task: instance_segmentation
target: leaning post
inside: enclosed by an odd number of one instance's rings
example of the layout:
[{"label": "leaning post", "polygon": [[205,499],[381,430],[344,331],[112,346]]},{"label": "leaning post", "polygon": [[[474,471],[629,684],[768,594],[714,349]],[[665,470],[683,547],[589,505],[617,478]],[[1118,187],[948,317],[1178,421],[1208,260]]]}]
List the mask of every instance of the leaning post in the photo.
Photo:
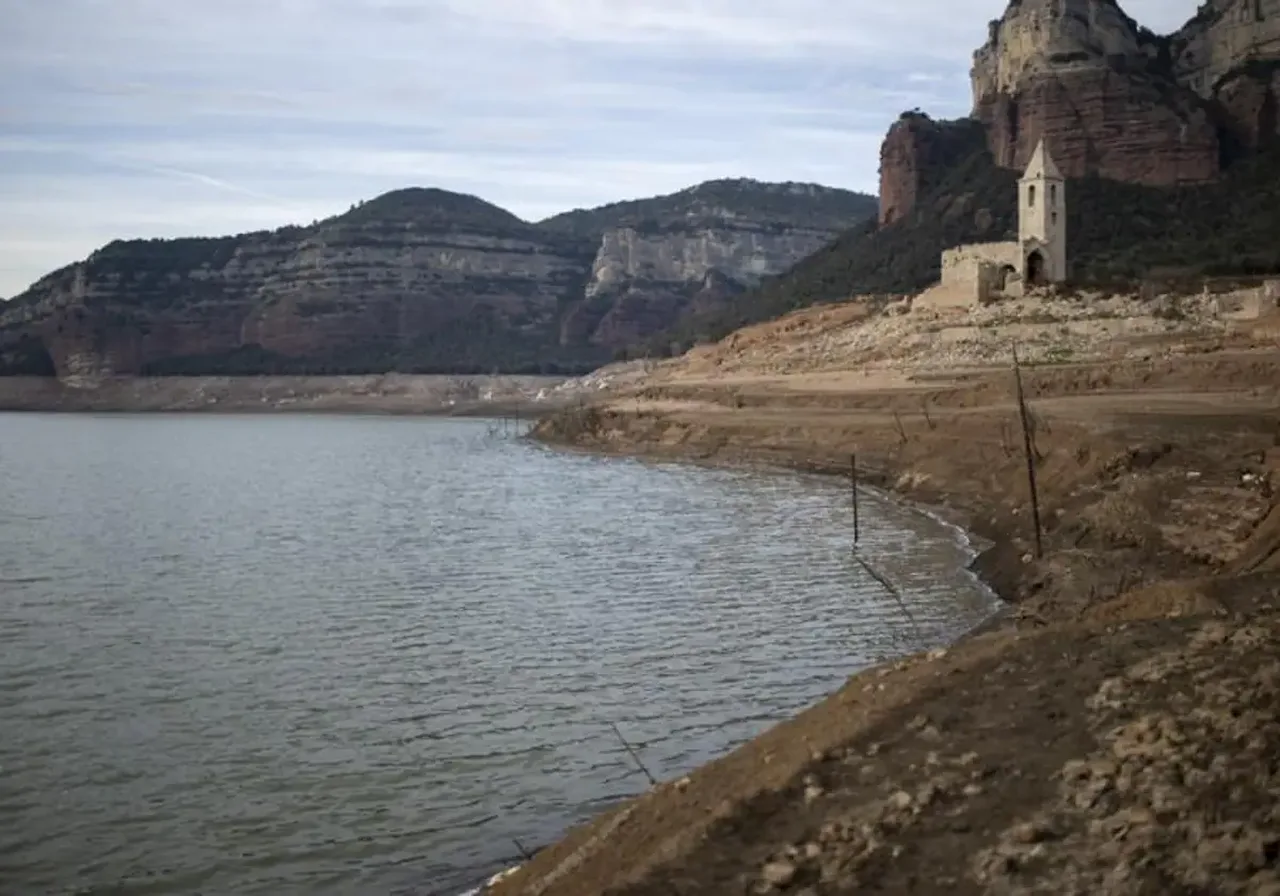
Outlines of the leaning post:
[{"label": "leaning post", "polygon": [[850,476],[852,511],[853,513],[853,539],[855,547],[858,544],[860,536],[859,505],[858,496],[858,483],[856,457],[856,453],[851,453],[850,458]]},{"label": "leaning post", "polygon": [[1043,557],[1042,535],[1036,476],[1035,459],[1029,418],[1024,393],[1019,361],[1015,344],[1012,349],[1015,378],[1016,394],[1022,429],[1034,531],[1036,558]]}]

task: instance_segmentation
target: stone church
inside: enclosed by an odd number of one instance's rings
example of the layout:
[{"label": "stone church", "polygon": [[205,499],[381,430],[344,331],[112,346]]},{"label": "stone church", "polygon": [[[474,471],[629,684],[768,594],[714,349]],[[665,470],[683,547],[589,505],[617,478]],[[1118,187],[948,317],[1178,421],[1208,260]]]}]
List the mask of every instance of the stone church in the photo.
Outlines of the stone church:
[{"label": "stone church", "polygon": [[1067,276],[1065,181],[1042,140],[1037,146],[1019,183],[1018,222],[1018,240],[1014,241],[961,245],[943,252],[941,262],[941,282],[919,296],[912,304],[916,307],[965,307],[1022,295],[1029,289],[1065,280]]}]

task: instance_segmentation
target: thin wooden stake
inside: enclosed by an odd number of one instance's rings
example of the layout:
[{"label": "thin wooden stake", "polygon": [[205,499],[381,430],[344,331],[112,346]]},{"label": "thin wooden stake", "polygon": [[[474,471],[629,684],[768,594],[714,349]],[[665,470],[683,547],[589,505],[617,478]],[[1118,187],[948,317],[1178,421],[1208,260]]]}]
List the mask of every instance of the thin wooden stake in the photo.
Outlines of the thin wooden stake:
[{"label": "thin wooden stake", "polygon": [[860,536],[859,503],[858,498],[858,482],[856,458],[856,454],[850,454],[850,474],[851,494],[853,518],[853,541],[855,546],[858,544]]},{"label": "thin wooden stake", "polygon": [[1043,551],[1041,525],[1036,477],[1035,454],[1032,442],[1030,423],[1024,393],[1019,361],[1015,344],[1012,349],[1017,399],[1023,434],[1024,450],[1029,486],[1035,542],[1036,558],[1043,558]]},{"label": "thin wooden stake", "polygon": [[656,786],[657,781],[644,764],[636,752],[627,742],[615,723],[609,722],[610,726],[613,730],[620,742],[629,754],[641,772],[645,775],[651,786]]}]

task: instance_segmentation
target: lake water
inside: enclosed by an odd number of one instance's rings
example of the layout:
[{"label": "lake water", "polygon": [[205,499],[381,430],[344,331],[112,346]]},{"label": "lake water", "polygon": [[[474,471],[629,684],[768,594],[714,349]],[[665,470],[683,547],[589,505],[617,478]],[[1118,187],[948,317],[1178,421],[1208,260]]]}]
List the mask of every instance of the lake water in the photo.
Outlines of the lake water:
[{"label": "lake water", "polygon": [[851,560],[848,488],[821,478],[695,469],[559,453],[503,434],[487,421],[308,416],[100,416],[0,415],[0,891],[17,894],[453,894],[518,858],[516,840],[531,848],[646,785],[608,725],[614,722],[660,778],[682,774],[823,696],[868,662],[955,638],[991,613],[994,600],[965,573],[966,547],[953,532],[915,512],[868,496],[863,509],[865,552],[903,590],[910,616]]}]

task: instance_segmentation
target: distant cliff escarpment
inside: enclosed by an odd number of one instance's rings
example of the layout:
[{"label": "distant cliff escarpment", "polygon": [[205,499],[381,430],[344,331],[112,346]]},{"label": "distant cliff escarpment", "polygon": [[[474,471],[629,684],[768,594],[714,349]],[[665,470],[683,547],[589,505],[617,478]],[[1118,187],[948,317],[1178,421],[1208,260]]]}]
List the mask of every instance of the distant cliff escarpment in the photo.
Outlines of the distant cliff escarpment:
[{"label": "distant cliff escarpment", "polygon": [[[997,167],[1021,171],[1037,143],[1044,138],[1063,174],[1072,178],[1094,177],[1157,188],[1216,182],[1234,164],[1278,145],[1280,132],[1280,0],[1210,0],[1176,33],[1161,37],[1129,17],[1115,0],[1011,0],[1002,18],[989,23],[987,41],[975,52],[971,71],[972,121],[982,125],[986,145]],[[921,121],[919,115],[908,115],[890,130],[882,151],[880,220],[885,224],[902,219],[947,169],[964,154],[953,149],[958,123]]]},{"label": "distant cliff escarpment", "polygon": [[1016,177],[1042,139],[1067,179],[1067,236],[1070,280],[1129,284],[1158,270],[1169,276],[1261,275],[1280,271],[1280,0],[1208,0],[1179,31],[1161,36],[1140,25],[1114,0],[1011,0],[972,57],[972,112],[961,120],[939,121],[916,109],[894,121],[881,145],[879,198],[807,184],[720,179],[665,196],[567,213],[533,224],[474,197],[421,188],[390,193],[314,226],[223,238],[119,242],[46,277],[0,309],[0,372],[90,378],[113,374],[360,373],[568,373],[590,368],[619,355],[666,354],[806,305],[871,294],[900,295],[923,289],[938,278],[940,252],[959,243],[1001,241],[1013,235]]},{"label": "distant cliff escarpment", "polygon": [[118,241],[101,248],[86,259],[50,274],[0,308],[0,373],[90,378],[114,375],[409,372],[420,373],[565,373],[589,369],[684,319],[719,313],[763,278],[784,271],[877,211],[875,197],[809,184],[711,181],[671,195],[567,213],[532,224],[480,199],[436,189],[409,189],[389,193],[312,226],[215,238]]},{"label": "distant cliff escarpment", "polygon": [[880,149],[880,212],[777,277],[769,277],[716,317],[682,321],[679,329],[651,341],[654,351],[717,338],[742,325],[768,319],[807,305],[869,295],[895,296],[918,292],[938,279],[940,253],[951,245],[1012,239],[1016,228],[1016,179],[1042,138],[1068,181],[1068,251],[1071,280],[1128,287],[1148,276],[1187,278],[1280,273],[1280,0],[1209,0],[1179,31],[1162,37],[1139,25],[1113,0],[1010,0],[1001,18],[989,23],[987,39],[973,54],[971,115],[959,120],[935,120],[919,109],[904,113],[889,129]]},{"label": "distant cliff escarpment", "polygon": [[986,41],[974,52],[970,78],[973,111],[964,120],[938,121],[915,109],[892,124],[882,144],[879,226],[857,228],[739,304],[739,309],[801,304],[875,292],[905,293],[922,288],[938,277],[938,253],[952,245],[1008,239],[1014,226],[1015,180],[1042,139],[1068,182],[1068,245],[1073,281],[1133,281],[1157,272],[1178,276],[1252,275],[1279,272],[1280,184],[1280,0],[1208,0],[1176,33],[1159,36],[1132,19],[1115,0],[1010,0],[1002,17],[988,24]]}]

